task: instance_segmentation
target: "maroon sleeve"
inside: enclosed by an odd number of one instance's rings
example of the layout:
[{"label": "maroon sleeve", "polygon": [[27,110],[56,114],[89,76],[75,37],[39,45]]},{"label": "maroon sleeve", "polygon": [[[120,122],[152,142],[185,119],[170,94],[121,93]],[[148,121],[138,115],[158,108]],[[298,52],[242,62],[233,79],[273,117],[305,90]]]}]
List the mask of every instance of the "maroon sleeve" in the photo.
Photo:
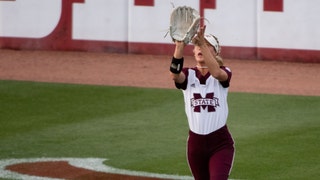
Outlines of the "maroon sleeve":
[{"label": "maroon sleeve", "polygon": [[223,66],[219,67],[226,72],[228,76],[228,79],[226,81],[220,82],[221,84],[224,88],[228,88],[230,86],[230,82],[231,80],[232,74],[231,70],[227,67]]},{"label": "maroon sleeve", "polygon": [[188,78],[188,69],[190,68],[183,68],[181,73],[184,73],[186,78],[184,82],[180,84],[181,83],[176,83],[175,81],[175,84],[176,88],[179,89],[185,90],[187,88]]}]

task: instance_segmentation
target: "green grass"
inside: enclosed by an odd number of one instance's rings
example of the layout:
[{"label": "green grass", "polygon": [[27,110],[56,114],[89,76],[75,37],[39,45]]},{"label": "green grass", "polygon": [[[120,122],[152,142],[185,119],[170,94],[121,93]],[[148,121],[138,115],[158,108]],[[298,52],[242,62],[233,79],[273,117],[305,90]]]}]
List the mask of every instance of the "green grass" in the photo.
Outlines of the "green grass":
[{"label": "green grass", "polygon": [[233,93],[229,95],[230,109],[229,124],[236,140],[237,153],[235,159],[234,170],[232,175],[237,178],[262,179],[318,179],[320,176],[318,169],[320,168],[320,158],[319,153],[320,145],[319,141],[320,133],[320,97],[291,96],[279,95],[267,95],[251,94]]},{"label": "green grass", "polygon": [[[49,157],[90,157],[107,158],[106,164],[119,168],[142,171],[171,174],[190,175],[185,156],[185,150],[188,127],[184,111],[182,95],[180,91],[172,89],[156,89],[62,84],[10,81],[0,81],[0,159],[12,158]],[[234,93],[229,93],[229,104],[230,110],[228,124],[236,142],[236,155],[233,170],[230,178],[239,179],[317,179],[320,175],[319,139],[320,135],[320,97]]]}]

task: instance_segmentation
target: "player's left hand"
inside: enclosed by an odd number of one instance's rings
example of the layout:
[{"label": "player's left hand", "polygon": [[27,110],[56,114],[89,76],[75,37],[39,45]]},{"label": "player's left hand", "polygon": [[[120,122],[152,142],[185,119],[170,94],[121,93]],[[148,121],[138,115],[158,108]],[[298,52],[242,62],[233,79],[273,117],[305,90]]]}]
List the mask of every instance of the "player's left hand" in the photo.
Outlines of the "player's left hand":
[{"label": "player's left hand", "polygon": [[200,46],[205,44],[206,42],[204,37],[205,33],[206,26],[205,25],[200,27],[198,33],[197,31],[197,35],[193,38],[192,42],[194,43],[192,44],[196,44]]}]

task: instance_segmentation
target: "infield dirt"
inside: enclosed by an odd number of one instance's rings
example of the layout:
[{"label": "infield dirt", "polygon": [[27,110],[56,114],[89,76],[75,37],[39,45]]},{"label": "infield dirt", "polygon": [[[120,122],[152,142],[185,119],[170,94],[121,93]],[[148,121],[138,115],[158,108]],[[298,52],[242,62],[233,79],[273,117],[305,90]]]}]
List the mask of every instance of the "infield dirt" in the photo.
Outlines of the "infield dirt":
[{"label": "infield dirt", "polygon": [[[175,88],[170,77],[168,68],[171,60],[171,56],[140,55],[132,54],[118,54],[83,52],[43,51],[30,51],[0,50],[0,79],[11,80],[21,80],[45,82],[56,82],[121,86],[151,87],[158,88]],[[263,93],[280,94],[301,95],[320,96],[320,64],[316,63],[300,63],[271,61],[249,60],[225,59],[225,65],[229,67],[233,73],[230,89],[231,92],[242,92]],[[192,57],[185,57],[185,67],[195,67],[195,62]]]}]

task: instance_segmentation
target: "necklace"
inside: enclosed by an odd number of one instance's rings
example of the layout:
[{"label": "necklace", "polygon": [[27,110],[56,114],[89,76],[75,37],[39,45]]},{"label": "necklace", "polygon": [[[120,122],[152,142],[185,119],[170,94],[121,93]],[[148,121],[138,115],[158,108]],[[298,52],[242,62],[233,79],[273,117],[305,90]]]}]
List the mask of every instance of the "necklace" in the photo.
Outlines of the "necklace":
[{"label": "necklace", "polygon": [[203,69],[207,69],[209,67],[205,66],[196,65],[197,68]]}]

